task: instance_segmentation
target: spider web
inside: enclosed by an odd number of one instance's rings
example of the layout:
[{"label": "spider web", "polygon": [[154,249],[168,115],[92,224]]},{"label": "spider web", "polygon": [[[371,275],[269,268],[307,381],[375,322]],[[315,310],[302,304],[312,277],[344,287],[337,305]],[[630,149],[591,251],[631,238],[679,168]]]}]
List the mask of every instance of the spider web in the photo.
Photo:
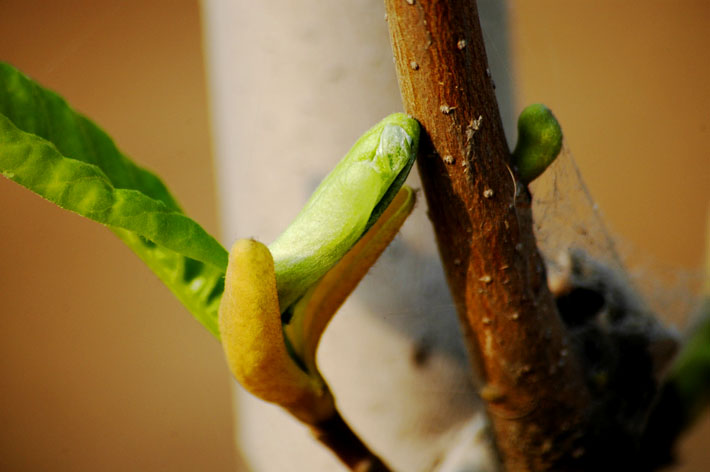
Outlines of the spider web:
[{"label": "spider web", "polygon": [[571,250],[580,249],[596,260],[621,274],[645,301],[646,305],[664,321],[684,327],[696,305],[701,283],[701,273],[661,265],[646,254],[640,254],[631,245],[615,237],[605,224],[600,210],[584,182],[571,150],[566,143],[556,161],[530,186],[533,197],[534,228],[538,244],[548,267],[548,273],[554,276],[564,271],[564,255]]}]

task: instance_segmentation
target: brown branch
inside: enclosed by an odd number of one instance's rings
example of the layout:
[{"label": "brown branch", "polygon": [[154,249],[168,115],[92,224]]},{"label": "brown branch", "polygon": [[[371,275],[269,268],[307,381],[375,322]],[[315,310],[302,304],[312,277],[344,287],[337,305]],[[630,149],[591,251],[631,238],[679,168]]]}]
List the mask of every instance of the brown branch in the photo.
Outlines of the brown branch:
[{"label": "brown branch", "polygon": [[350,470],[358,472],[390,472],[390,468],[372,452],[367,447],[345,422],[338,412],[336,411],[334,415],[326,421],[310,426],[312,435],[331,450]]},{"label": "brown branch", "polygon": [[534,240],[529,192],[515,177],[509,165],[509,155],[486,58],[475,2],[471,0],[385,0],[400,87],[406,112],[419,120],[425,131],[420,148],[418,164],[439,249],[473,361],[484,384],[480,394],[486,401],[501,458],[507,470],[574,470],[582,467],[577,459],[585,454],[582,444],[590,400],[581,369],[568,344],[564,328],[546,283],[545,269]]}]

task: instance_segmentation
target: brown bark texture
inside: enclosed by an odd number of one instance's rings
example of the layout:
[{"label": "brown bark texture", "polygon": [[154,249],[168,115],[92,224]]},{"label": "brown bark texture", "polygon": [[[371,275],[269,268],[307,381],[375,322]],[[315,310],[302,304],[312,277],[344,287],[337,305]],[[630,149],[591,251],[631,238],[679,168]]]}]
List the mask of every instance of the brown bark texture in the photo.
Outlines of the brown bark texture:
[{"label": "brown bark texture", "polygon": [[482,383],[481,395],[487,406],[499,453],[506,471],[579,470],[585,454],[583,435],[588,418],[590,398],[579,363],[571,351],[567,335],[546,282],[545,268],[533,235],[530,194],[511,168],[510,159],[489,70],[475,2],[471,0],[385,0],[389,29],[405,111],[421,122],[424,131],[420,146],[418,165],[441,257],[473,362]]}]

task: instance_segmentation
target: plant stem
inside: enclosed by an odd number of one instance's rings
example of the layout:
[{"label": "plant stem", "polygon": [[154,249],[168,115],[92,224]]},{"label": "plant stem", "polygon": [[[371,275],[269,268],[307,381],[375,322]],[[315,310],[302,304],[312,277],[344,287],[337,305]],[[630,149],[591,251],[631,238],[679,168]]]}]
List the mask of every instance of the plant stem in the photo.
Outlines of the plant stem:
[{"label": "plant stem", "polygon": [[509,154],[490,76],[475,2],[470,0],[385,0],[391,39],[405,111],[421,122],[423,128],[418,165],[442,260],[477,375],[485,384],[481,391],[491,419],[499,453],[507,471],[578,469],[577,458],[585,454],[581,444],[587,422],[590,400],[581,368],[571,349],[546,282],[545,268],[533,236],[530,193],[515,177],[509,165]]},{"label": "plant stem", "polygon": [[326,421],[310,426],[312,434],[317,439],[334,452],[338,457],[350,470],[360,472],[390,472],[391,469],[387,466],[375,455],[368,448],[345,422],[338,412],[336,411],[334,415]]}]

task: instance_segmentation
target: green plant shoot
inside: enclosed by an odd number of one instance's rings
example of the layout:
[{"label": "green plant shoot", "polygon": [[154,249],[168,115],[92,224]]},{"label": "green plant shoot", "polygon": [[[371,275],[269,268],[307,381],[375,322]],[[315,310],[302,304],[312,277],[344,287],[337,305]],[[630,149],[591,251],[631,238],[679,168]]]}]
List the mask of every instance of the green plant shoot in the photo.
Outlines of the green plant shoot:
[{"label": "green plant shoot", "polygon": [[[310,425],[334,414],[333,399],[315,364],[315,352],[322,334],[333,314],[384,250],[413,208],[415,193],[407,187],[401,188],[415,159],[419,136],[419,123],[403,114],[390,115],[362,136],[318,188],[296,220],[269,249],[261,243],[247,240],[237,241],[229,258],[226,250],[198,224],[186,216],[160,179],[124,156],[105,132],[73,109],[58,95],[45,89],[9,65],[0,63],[0,174],[59,206],[105,225],[127,244],[158,276],[203,325],[222,342],[231,371],[245,387],[264,400],[279,404]],[[282,326],[282,313],[292,305],[293,309],[287,326]]]},{"label": "green plant shoot", "polygon": [[[242,386],[259,398],[280,405],[306,424],[315,425],[330,418],[335,412],[333,398],[316,365],[315,354],[322,334],[333,315],[394,237],[414,206],[415,194],[408,186],[400,188],[416,156],[419,134],[419,123],[405,115],[395,114],[386,118],[364,134],[316,190],[300,214],[270,248],[254,240],[238,240],[230,252],[224,293],[219,311],[219,323],[224,351],[232,373]],[[281,316],[284,311],[289,311],[289,317]]]}]

